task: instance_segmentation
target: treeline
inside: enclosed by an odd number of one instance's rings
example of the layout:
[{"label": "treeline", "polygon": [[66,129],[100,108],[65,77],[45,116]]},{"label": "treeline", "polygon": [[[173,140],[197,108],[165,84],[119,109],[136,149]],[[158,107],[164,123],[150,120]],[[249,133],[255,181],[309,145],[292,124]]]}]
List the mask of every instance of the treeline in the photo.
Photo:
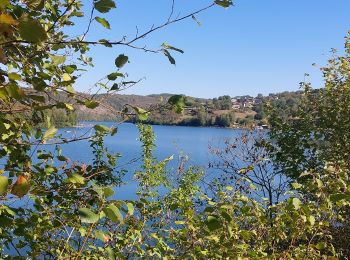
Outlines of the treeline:
[{"label": "treeline", "polygon": [[[264,96],[260,94],[255,98],[250,96],[232,97],[227,95],[212,99],[206,99],[191,97],[186,97],[184,111],[180,114],[176,113],[161,105],[172,95],[170,94],[163,94],[146,96],[130,95],[97,95],[95,99],[100,100],[112,108],[117,110],[121,110],[127,105],[143,108],[150,111],[148,119],[144,122],[155,125],[166,125],[220,127],[244,127],[259,126],[268,124],[266,116],[266,105],[272,105],[284,111],[286,117],[294,115],[296,111],[301,95],[300,91],[295,92],[286,92]],[[91,110],[84,107],[78,107],[76,111],[78,121],[113,121],[118,117],[110,111],[102,108]],[[130,116],[126,121],[134,123],[139,122],[138,118]],[[236,104],[234,100],[239,100],[239,108]]]},{"label": "treeline", "polygon": [[[247,96],[232,97],[228,95],[221,96],[217,98],[209,99],[190,97],[186,97],[184,109],[180,114],[170,111],[164,105],[171,94],[164,94],[144,96],[137,95],[101,94],[94,96],[94,100],[103,104],[106,106],[100,106],[96,109],[89,109],[84,106],[78,104],[74,105],[74,110],[68,114],[62,109],[52,109],[51,114],[53,123],[60,127],[73,125],[80,121],[114,121],[118,119],[118,114],[112,112],[113,110],[118,111],[122,110],[127,106],[139,107],[147,111],[150,111],[148,119],[143,122],[156,125],[202,126],[211,127],[246,127],[259,126],[268,124],[266,116],[266,106],[271,106],[278,107],[283,111],[285,117],[294,116],[296,112],[301,96],[301,91],[291,92],[286,91],[281,93],[265,95],[260,94],[255,97]],[[70,102],[70,97],[62,92],[56,96],[62,102]],[[128,122],[138,123],[137,117],[130,116],[129,118],[123,118]],[[88,99],[90,95],[84,94]]]}]

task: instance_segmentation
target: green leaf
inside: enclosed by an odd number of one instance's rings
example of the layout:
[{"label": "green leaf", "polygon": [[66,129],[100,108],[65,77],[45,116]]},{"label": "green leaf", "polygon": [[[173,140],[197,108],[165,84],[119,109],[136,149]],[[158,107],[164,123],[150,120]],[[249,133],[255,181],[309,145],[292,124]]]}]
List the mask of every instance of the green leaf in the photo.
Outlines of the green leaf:
[{"label": "green leaf", "polygon": [[299,189],[303,186],[301,184],[297,183],[293,183],[291,184],[294,189]]},{"label": "green leaf", "polygon": [[7,5],[10,5],[10,1],[8,0],[0,0],[0,9],[5,9]]},{"label": "green leaf", "polygon": [[163,42],[162,47],[163,47],[167,49],[169,49],[179,52],[183,54],[185,52],[183,50],[179,49],[169,45],[170,44],[164,43]]},{"label": "green leaf", "polygon": [[112,73],[108,75],[107,76],[108,80],[114,81],[115,80],[119,77],[124,77],[124,74],[119,72],[115,72],[113,73]]},{"label": "green leaf", "polygon": [[111,204],[108,206],[103,210],[107,217],[114,222],[120,221],[118,222],[123,223],[123,217],[120,211],[114,204]]},{"label": "green leaf", "polygon": [[77,66],[75,65],[65,65],[67,66],[63,66],[63,68],[66,72],[70,74],[74,72],[76,69],[77,71]]},{"label": "green leaf", "polygon": [[19,88],[18,86],[13,84],[10,84],[6,86],[6,89],[9,96],[18,100],[20,100],[24,95],[23,89]]},{"label": "green leaf", "polygon": [[95,17],[95,20],[101,24],[103,26],[108,29],[110,29],[110,25],[108,21],[106,19],[99,17]]},{"label": "green leaf", "polygon": [[101,39],[100,41],[99,39],[99,43],[100,43],[106,47],[110,47],[109,48],[113,47],[113,46],[109,41],[105,39]]},{"label": "green leaf", "polygon": [[121,84],[126,85],[132,84],[136,84],[138,82],[134,81],[125,81],[121,82]]},{"label": "green leaf", "polygon": [[8,101],[9,97],[9,95],[6,88],[4,87],[0,87],[0,99],[4,101]]},{"label": "green leaf", "polygon": [[73,85],[68,85],[66,88],[66,90],[70,93],[74,94],[75,93],[75,89],[71,86]]},{"label": "green leaf", "polygon": [[319,242],[316,244],[316,248],[319,250],[321,250],[325,248],[326,246],[325,242]]},{"label": "green leaf", "polygon": [[227,8],[231,6],[232,4],[233,6],[233,2],[230,0],[217,0],[213,2],[216,2],[214,3],[225,8]]},{"label": "green leaf", "polygon": [[0,195],[2,195],[6,193],[7,192],[8,184],[9,184],[8,181],[8,177],[4,176],[0,176]]},{"label": "green leaf", "polygon": [[175,65],[176,64],[175,60],[171,55],[169,51],[165,49],[163,49],[163,52],[166,57],[167,57],[171,64]]},{"label": "green leaf", "polygon": [[309,216],[309,221],[312,226],[315,224],[315,217],[313,216]]},{"label": "green leaf", "polygon": [[300,209],[301,201],[297,198],[293,198],[292,201],[292,203],[294,207],[296,210]]},{"label": "green leaf", "polygon": [[116,260],[116,257],[114,252],[112,248],[111,247],[107,247],[106,249],[107,253],[107,259],[110,260]]},{"label": "green leaf", "polygon": [[16,73],[9,73],[8,76],[10,80],[21,80],[21,75],[20,75]]},{"label": "green leaf", "polygon": [[76,173],[72,173],[70,177],[68,178],[66,182],[70,183],[79,184],[85,184],[85,178],[81,175]]},{"label": "green leaf", "polygon": [[104,125],[95,125],[94,128],[96,131],[104,133],[107,132],[111,132],[111,128],[108,127]]},{"label": "green leaf", "polygon": [[45,141],[46,141],[53,138],[57,132],[59,130],[57,129],[53,126],[50,126],[49,129],[47,129],[43,136],[42,140]]},{"label": "green leaf", "polygon": [[132,203],[127,203],[128,213],[129,215],[133,215],[134,213],[134,207]]},{"label": "green leaf", "polygon": [[177,113],[182,113],[183,109],[185,106],[185,97],[182,95],[173,95],[175,96],[171,96],[168,100],[168,104],[170,104],[172,109]]},{"label": "green leaf", "polygon": [[104,189],[103,187],[103,192],[105,197],[107,198],[113,195],[114,194],[114,190],[110,187],[105,187]]},{"label": "green leaf", "polygon": [[78,213],[80,217],[82,222],[85,223],[91,223],[89,224],[95,223],[99,220],[99,216],[100,215],[96,214],[89,209],[87,208],[80,208],[78,211]]},{"label": "green leaf", "polygon": [[19,33],[23,40],[34,43],[39,43],[44,41],[47,39],[47,35],[45,30],[41,24],[38,21],[30,19],[26,17],[20,21],[19,26]]},{"label": "green leaf", "polygon": [[210,231],[213,231],[218,229],[222,227],[221,223],[220,222],[217,217],[213,216],[208,216],[207,219],[206,224]]},{"label": "green leaf", "polygon": [[139,120],[142,121],[146,121],[148,119],[149,113],[150,112],[148,112],[142,108],[138,107],[133,107],[137,114]]},{"label": "green leaf", "polygon": [[84,102],[85,106],[88,108],[93,109],[99,106],[99,102],[92,100],[88,100]]},{"label": "green leaf", "polygon": [[52,62],[54,65],[58,65],[62,64],[66,61],[66,57],[64,56],[60,56],[50,55],[50,57],[52,61]]},{"label": "green leaf", "polygon": [[102,241],[103,242],[105,242],[107,236],[106,235],[103,231],[99,230],[96,230],[95,233],[95,237]]},{"label": "green leaf", "polygon": [[111,0],[100,0],[96,2],[95,1],[94,5],[97,11],[101,12],[102,13],[106,13],[110,11],[111,9],[116,8],[115,2]]},{"label": "green leaf", "polygon": [[119,55],[115,60],[115,64],[117,68],[118,67],[119,69],[123,67],[128,61],[128,56],[126,56],[123,54]]},{"label": "green leaf", "polygon": [[330,196],[330,200],[333,202],[337,202],[345,199],[350,199],[350,194],[342,193],[336,193],[338,194],[333,194]]}]

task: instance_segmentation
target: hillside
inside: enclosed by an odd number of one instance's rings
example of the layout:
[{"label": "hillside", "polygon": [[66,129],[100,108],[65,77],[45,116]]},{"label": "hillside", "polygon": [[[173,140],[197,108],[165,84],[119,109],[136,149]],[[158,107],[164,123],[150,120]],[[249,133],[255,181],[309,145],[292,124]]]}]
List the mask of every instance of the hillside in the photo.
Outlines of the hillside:
[{"label": "hillside", "polygon": [[[256,97],[246,96],[241,96],[231,97],[227,95],[211,99],[206,99],[186,96],[184,111],[180,114],[173,112],[166,107],[166,101],[173,94],[156,94],[145,96],[140,95],[102,94],[96,95],[94,98],[99,101],[101,105],[94,109],[90,109],[85,106],[77,106],[76,111],[78,121],[112,121],[120,117],[118,111],[122,110],[126,107],[139,107],[151,112],[147,122],[153,124],[176,125],[201,126],[237,127],[244,126],[262,125],[266,124],[265,115],[263,109],[263,104],[267,102],[273,102],[282,107],[289,107],[292,112],[300,97],[300,92],[282,92],[284,93],[272,94],[265,96],[260,94]],[[136,122],[135,118],[131,117],[126,120],[132,122]]]}]

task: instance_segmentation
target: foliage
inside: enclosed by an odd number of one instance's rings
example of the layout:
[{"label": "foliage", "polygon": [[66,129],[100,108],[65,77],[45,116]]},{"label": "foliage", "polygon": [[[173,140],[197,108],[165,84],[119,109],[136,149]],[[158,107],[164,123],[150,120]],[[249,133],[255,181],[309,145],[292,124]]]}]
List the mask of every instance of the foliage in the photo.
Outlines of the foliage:
[{"label": "foliage", "polygon": [[[330,184],[323,188],[323,178],[335,178],[330,175],[329,166],[333,167],[334,175],[344,175],[344,186],[339,194],[333,194],[331,199],[335,200],[340,199],[350,200],[349,193],[349,165],[349,134],[350,78],[350,39],[346,36],[345,47],[345,55],[338,57],[333,50],[333,56],[329,61],[329,65],[321,69],[325,80],[325,87],[321,89],[313,89],[309,83],[302,83],[303,95],[295,114],[289,114],[286,118],[285,112],[278,107],[272,106],[268,107],[270,123],[273,127],[270,134],[274,141],[271,147],[277,166],[293,179],[301,178],[300,182],[306,182],[310,176],[304,172],[317,172],[322,180],[319,184],[323,189],[327,189],[329,193],[337,192],[329,190]],[[349,238],[343,235],[349,233],[350,222],[348,217],[349,209],[348,204],[335,209],[340,216],[338,220],[330,225],[331,232],[334,236],[334,241],[337,245],[337,250],[349,256]],[[309,196],[316,196],[312,192]]]},{"label": "foliage", "polygon": [[[106,148],[103,141],[105,136],[117,134],[117,128],[100,125],[93,126],[91,136],[82,136],[71,139],[64,138],[54,123],[66,121],[55,114],[59,111],[73,112],[78,105],[90,110],[108,106],[101,99],[75,92],[73,86],[84,70],[93,64],[89,52],[96,44],[106,47],[121,46],[163,54],[172,64],[176,64],[171,52],[184,52],[166,43],[161,44],[159,51],[134,45],[154,31],[195,15],[213,6],[229,7],[233,1],[224,0],[213,2],[208,6],[184,16],[173,18],[173,10],[166,22],[130,39],[125,37],[118,41],[103,39],[89,39],[89,30],[95,23],[105,29],[113,27],[104,15],[118,6],[113,0],[93,0],[88,14],[84,13],[83,2],[78,0],[22,1],[0,1],[0,139],[0,157],[3,163],[0,173],[0,258],[100,258],[104,259],[137,258],[206,258],[210,259],[235,258],[311,258],[332,257],[340,255],[332,236],[337,225],[346,229],[346,213],[349,206],[349,176],[346,158],[336,156],[332,147],[324,150],[331,155],[323,171],[311,167],[296,179],[286,199],[268,203],[249,196],[249,191],[236,189],[237,185],[248,180],[251,175],[247,170],[264,165],[262,159],[253,157],[270,146],[248,146],[254,153],[247,153],[249,165],[235,169],[236,182],[224,186],[207,183],[202,169],[187,165],[185,159],[181,160],[176,170],[167,168],[171,156],[158,162],[153,153],[155,148],[155,137],[150,126],[139,124],[139,128],[142,145],[142,166],[133,174],[138,186],[137,199],[132,201],[115,199],[114,190],[123,183],[124,170],[117,170],[119,154],[113,154]],[[95,85],[111,94],[138,83],[128,79],[124,69],[130,61],[126,54],[119,53],[114,62],[115,68]],[[59,145],[88,139],[93,157],[92,163],[77,162],[65,156]],[[126,104],[118,110],[111,108],[122,120],[135,116],[140,121],[147,121],[150,112],[139,106]],[[179,94],[168,99],[163,107],[178,112],[183,112],[187,100]],[[78,37],[67,34],[69,27],[81,26],[81,18],[88,18],[87,28]],[[348,72],[348,63],[342,57],[332,74],[339,82],[338,73]],[[201,109],[200,123],[206,120]],[[38,124],[46,123],[46,129],[41,129]],[[68,98],[60,98],[63,92]],[[229,97],[222,98],[228,104]],[[299,143],[303,141],[292,138]]]}]

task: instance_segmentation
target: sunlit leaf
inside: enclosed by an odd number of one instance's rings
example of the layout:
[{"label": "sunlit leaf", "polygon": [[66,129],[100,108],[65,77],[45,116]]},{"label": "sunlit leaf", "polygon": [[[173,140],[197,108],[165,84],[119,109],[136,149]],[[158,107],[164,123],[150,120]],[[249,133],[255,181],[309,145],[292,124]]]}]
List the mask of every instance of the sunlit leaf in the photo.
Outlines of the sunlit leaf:
[{"label": "sunlit leaf", "polygon": [[140,121],[144,121],[148,119],[149,113],[149,112],[142,108],[138,107],[133,107],[135,111],[137,114],[138,118]]},{"label": "sunlit leaf", "polygon": [[127,203],[128,213],[129,215],[133,215],[134,213],[134,207],[132,203]]},{"label": "sunlit leaf", "polygon": [[71,76],[67,73],[64,73],[62,76],[63,81],[70,81],[71,80]]},{"label": "sunlit leaf", "polygon": [[301,201],[297,198],[293,198],[292,201],[292,203],[294,207],[296,210],[300,209]]},{"label": "sunlit leaf", "polygon": [[64,56],[58,56],[52,55],[50,56],[52,61],[52,62],[54,65],[58,65],[62,64],[66,61],[66,57]]},{"label": "sunlit leaf", "polygon": [[21,75],[20,75],[16,73],[9,73],[8,75],[9,79],[14,80],[21,80]]},{"label": "sunlit leaf", "polygon": [[84,102],[85,106],[88,108],[93,109],[99,106],[99,102],[92,100],[88,100]]},{"label": "sunlit leaf", "polygon": [[45,132],[42,139],[44,140],[42,141],[46,141],[52,139],[56,134],[58,130],[58,129],[53,126],[50,126]]},{"label": "sunlit leaf", "polygon": [[108,29],[110,29],[110,25],[108,21],[106,19],[99,17],[95,17],[95,20],[101,24],[103,26]]},{"label": "sunlit leaf", "polygon": [[162,47],[163,47],[167,49],[169,49],[179,52],[183,54],[185,52],[183,50],[179,49],[169,45],[170,44],[164,43],[163,42]]},{"label": "sunlit leaf", "polygon": [[94,128],[96,131],[104,133],[105,132],[111,132],[111,128],[108,127],[104,125],[95,125]]},{"label": "sunlit leaf", "polygon": [[68,178],[66,182],[70,183],[79,184],[85,184],[85,178],[81,175],[77,173],[71,173],[70,177]]},{"label": "sunlit leaf", "polygon": [[8,177],[4,176],[0,176],[0,195],[2,195],[7,192],[8,184],[9,184],[8,179]]}]

